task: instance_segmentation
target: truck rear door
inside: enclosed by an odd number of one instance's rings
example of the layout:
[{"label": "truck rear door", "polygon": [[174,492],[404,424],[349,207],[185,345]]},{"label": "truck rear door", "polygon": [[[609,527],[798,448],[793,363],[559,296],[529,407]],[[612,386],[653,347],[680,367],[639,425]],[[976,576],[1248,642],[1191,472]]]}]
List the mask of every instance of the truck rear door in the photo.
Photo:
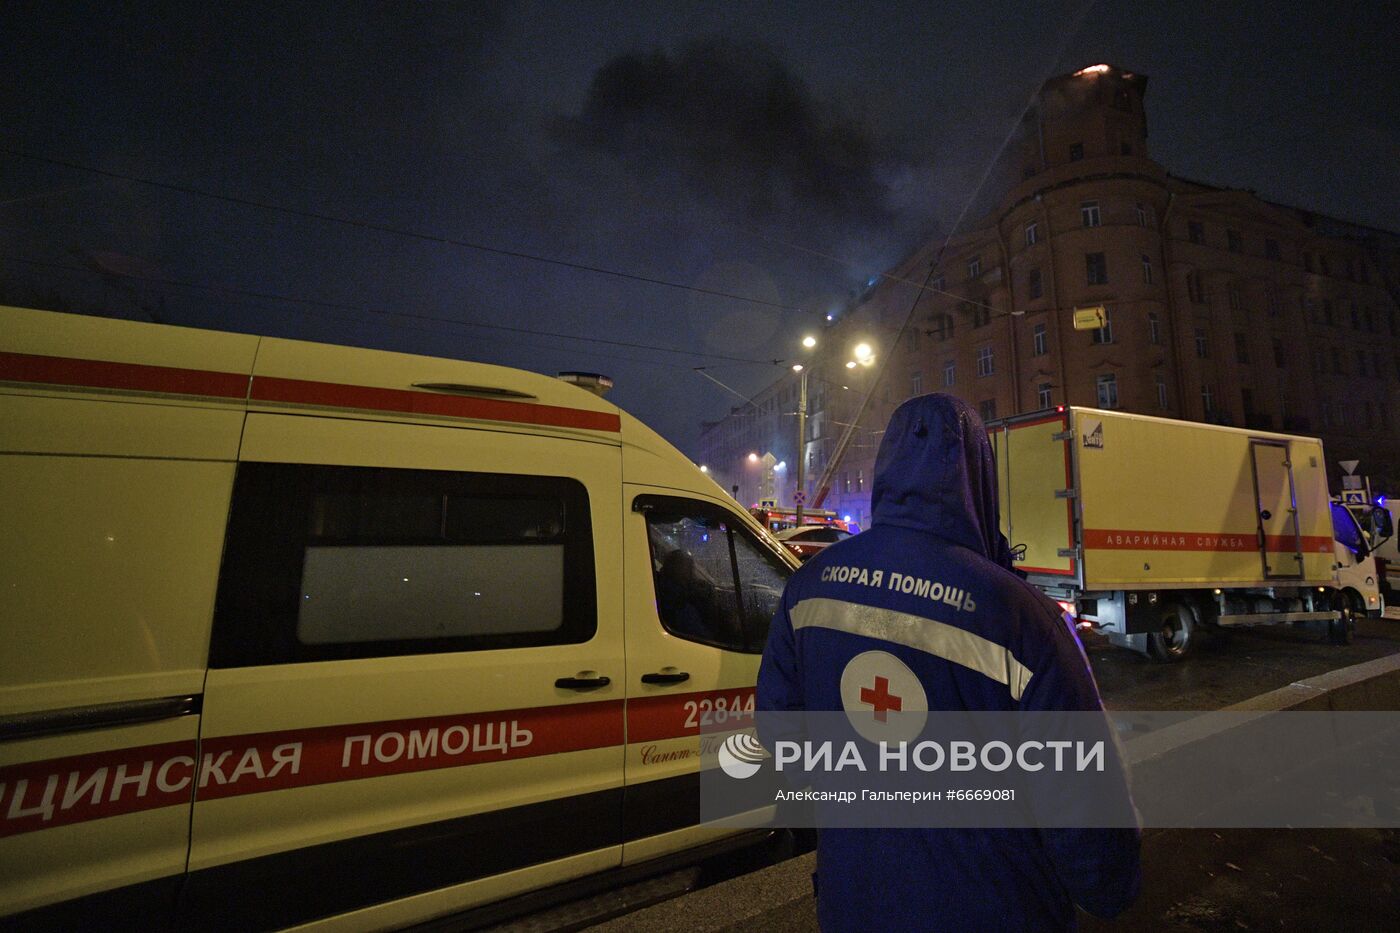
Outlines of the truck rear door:
[{"label": "truck rear door", "polygon": [[996,456],[1002,529],[1013,549],[1024,546],[1024,556],[1016,565],[1026,573],[1075,580],[1080,570],[1075,548],[1073,499],[1069,491],[1073,489],[1068,411],[999,422],[988,431]]},{"label": "truck rear door", "polygon": [[1300,579],[1302,574],[1302,551],[1288,441],[1257,439],[1249,441],[1255,492],[1258,539],[1265,579]]}]

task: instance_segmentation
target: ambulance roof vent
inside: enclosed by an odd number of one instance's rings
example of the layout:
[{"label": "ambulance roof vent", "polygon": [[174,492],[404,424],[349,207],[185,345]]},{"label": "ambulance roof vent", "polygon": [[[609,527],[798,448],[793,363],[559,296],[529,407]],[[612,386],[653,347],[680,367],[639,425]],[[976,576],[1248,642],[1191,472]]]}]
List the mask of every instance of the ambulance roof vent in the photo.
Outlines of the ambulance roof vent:
[{"label": "ambulance roof vent", "polygon": [[570,371],[571,372],[560,372],[557,377],[561,380],[578,386],[600,397],[605,396],[613,386],[613,381],[611,377],[605,375],[594,373]]}]

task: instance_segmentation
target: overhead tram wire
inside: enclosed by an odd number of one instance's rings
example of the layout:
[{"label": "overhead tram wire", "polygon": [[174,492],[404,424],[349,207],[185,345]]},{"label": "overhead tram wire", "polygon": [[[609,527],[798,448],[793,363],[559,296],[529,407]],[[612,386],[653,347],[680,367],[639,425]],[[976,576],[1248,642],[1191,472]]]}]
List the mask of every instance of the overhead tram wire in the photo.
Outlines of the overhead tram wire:
[{"label": "overhead tram wire", "polygon": [[[421,321],[431,324],[484,329],[533,336],[593,343],[630,349],[637,349],[749,365],[777,365],[781,360],[746,358],[631,342],[441,317],[414,312],[398,311],[284,294],[146,275],[123,274],[122,278],[153,284],[226,294],[259,300],[301,305],[326,311],[385,316]],[[37,267],[68,271],[88,276],[101,275],[95,270],[81,266],[12,256],[0,256],[0,262],[12,262]],[[628,357],[631,361],[647,363],[660,361],[640,360]],[[427,328],[417,328],[437,332]]]},{"label": "overhead tram wire", "polygon": [[0,146],[2,154],[88,173],[105,178],[133,183],[161,190],[328,223],[348,226],[364,230],[545,264],[743,302],[773,309],[808,314],[816,313],[810,309],[756,297],[733,293],[529,253],[358,219],[276,204],[108,170],[71,161]]}]

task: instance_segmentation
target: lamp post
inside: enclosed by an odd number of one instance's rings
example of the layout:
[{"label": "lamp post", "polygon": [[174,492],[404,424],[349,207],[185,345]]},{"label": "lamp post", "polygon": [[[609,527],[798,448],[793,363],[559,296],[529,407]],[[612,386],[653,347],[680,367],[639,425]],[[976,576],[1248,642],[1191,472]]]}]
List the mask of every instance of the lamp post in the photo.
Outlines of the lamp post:
[{"label": "lamp post", "polygon": [[[808,399],[808,370],[802,363],[793,365],[793,370],[799,373],[800,379],[797,425],[797,452],[796,489],[794,494],[795,514],[795,524],[800,527],[804,520],[806,464],[805,442]],[[809,350],[815,347],[817,342],[814,336],[807,336],[802,340],[803,347]]]}]

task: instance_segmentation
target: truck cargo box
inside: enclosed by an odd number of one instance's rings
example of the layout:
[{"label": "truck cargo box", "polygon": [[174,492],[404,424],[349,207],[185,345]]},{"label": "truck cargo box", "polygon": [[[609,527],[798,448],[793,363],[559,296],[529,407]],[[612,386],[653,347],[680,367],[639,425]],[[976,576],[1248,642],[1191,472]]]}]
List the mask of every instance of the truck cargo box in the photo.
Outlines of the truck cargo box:
[{"label": "truck cargo box", "polygon": [[1013,548],[1025,546],[1019,565],[1036,583],[1097,590],[1332,584],[1333,541],[1323,449],[1319,439],[1101,410],[1074,407],[995,422],[987,427],[997,456],[1003,528]]}]

